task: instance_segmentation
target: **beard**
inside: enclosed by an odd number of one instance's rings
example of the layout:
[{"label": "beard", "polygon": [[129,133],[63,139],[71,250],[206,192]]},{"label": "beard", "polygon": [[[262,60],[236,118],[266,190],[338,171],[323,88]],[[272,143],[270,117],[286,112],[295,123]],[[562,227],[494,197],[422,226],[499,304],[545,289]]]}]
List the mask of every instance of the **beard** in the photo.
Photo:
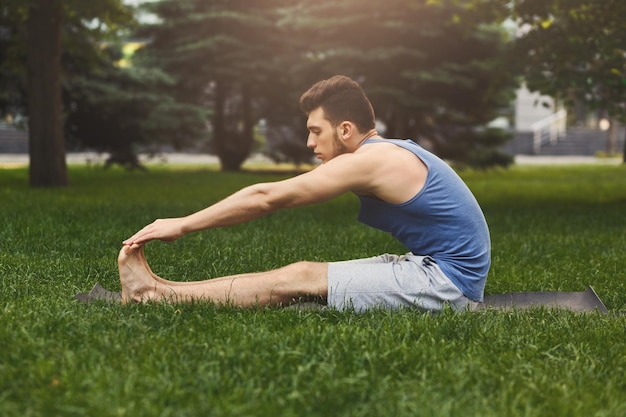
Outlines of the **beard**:
[{"label": "beard", "polygon": [[334,146],[336,153],[336,155],[339,155],[347,153],[347,148],[343,142],[341,140],[336,130],[334,132]]}]

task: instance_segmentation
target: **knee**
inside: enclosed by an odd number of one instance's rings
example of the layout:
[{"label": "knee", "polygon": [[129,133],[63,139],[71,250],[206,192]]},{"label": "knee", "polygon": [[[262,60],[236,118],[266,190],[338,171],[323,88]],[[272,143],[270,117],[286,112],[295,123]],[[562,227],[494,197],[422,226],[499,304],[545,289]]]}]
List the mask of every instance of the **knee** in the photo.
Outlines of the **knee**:
[{"label": "knee", "polygon": [[327,268],[326,264],[315,262],[305,261],[302,261],[291,264],[290,266],[295,276],[300,277],[304,279],[312,279],[322,274],[326,275]]},{"label": "knee", "polygon": [[327,278],[327,264],[317,262],[301,261],[288,266],[289,270],[287,278],[286,286],[291,289],[293,293],[296,293],[301,296],[312,295],[318,296],[322,295],[326,296],[328,283]]}]

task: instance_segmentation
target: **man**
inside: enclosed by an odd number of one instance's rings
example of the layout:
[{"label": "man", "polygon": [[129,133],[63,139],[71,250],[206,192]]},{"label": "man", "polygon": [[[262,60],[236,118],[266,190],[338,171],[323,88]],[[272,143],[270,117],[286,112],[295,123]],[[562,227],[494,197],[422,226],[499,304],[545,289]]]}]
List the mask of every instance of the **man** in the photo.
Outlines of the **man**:
[{"label": "man", "polygon": [[[283,181],[251,185],[207,208],[185,217],[158,220],[142,229],[124,242],[118,258],[123,302],[153,300],[180,301],[202,300],[246,306],[257,305],[286,305],[303,298],[315,297],[338,309],[353,308],[360,311],[372,307],[397,308],[403,306],[414,306],[422,310],[437,311],[447,304],[458,310],[467,308],[482,300],[484,286],[490,263],[490,242],[488,228],[480,207],[467,187],[447,164],[411,141],[381,139],[375,129],[375,117],[371,104],[359,85],[348,77],[336,76],[315,84],[300,98],[301,109],[308,115],[307,126],[309,131],[307,145],[323,163],[311,171]],[[401,256],[387,254],[367,259],[328,263],[298,262],[273,271],[238,275],[193,282],[172,282],[154,275],[144,257],[143,246],[151,240],[172,241],[192,232],[238,224],[287,208],[323,202],[347,192],[354,192],[361,201],[359,220],[371,226],[389,232],[408,248],[409,253]]]}]

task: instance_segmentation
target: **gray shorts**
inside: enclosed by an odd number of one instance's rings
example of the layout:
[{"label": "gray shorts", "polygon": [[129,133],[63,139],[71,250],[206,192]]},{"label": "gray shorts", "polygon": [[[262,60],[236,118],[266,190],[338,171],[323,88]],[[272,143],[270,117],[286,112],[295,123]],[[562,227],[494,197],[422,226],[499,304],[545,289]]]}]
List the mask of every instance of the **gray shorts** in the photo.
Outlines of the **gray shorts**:
[{"label": "gray shorts", "polygon": [[386,254],[370,258],[328,263],[328,295],[327,302],[329,306],[339,309],[353,308],[357,311],[362,311],[372,307],[396,309],[403,306],[414,307],[427,311],[441,311],[446,303],[454,310],[472,309],[475,303],[466,297],[445,275],[431,257],[414,255],[410,253],[402,256]]}]

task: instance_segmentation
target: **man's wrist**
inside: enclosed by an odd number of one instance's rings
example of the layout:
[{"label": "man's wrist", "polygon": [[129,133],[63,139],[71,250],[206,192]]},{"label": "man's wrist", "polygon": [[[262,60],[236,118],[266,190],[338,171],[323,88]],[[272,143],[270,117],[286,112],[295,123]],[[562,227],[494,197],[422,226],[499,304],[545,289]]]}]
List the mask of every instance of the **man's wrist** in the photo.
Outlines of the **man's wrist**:
[{"label": "man's wrist", "polygon": [[187,216],[180,218],[180,230],[181,236],[194,232],[198,230],[197,226],[194,226],[194,223],[190,216]]}]

